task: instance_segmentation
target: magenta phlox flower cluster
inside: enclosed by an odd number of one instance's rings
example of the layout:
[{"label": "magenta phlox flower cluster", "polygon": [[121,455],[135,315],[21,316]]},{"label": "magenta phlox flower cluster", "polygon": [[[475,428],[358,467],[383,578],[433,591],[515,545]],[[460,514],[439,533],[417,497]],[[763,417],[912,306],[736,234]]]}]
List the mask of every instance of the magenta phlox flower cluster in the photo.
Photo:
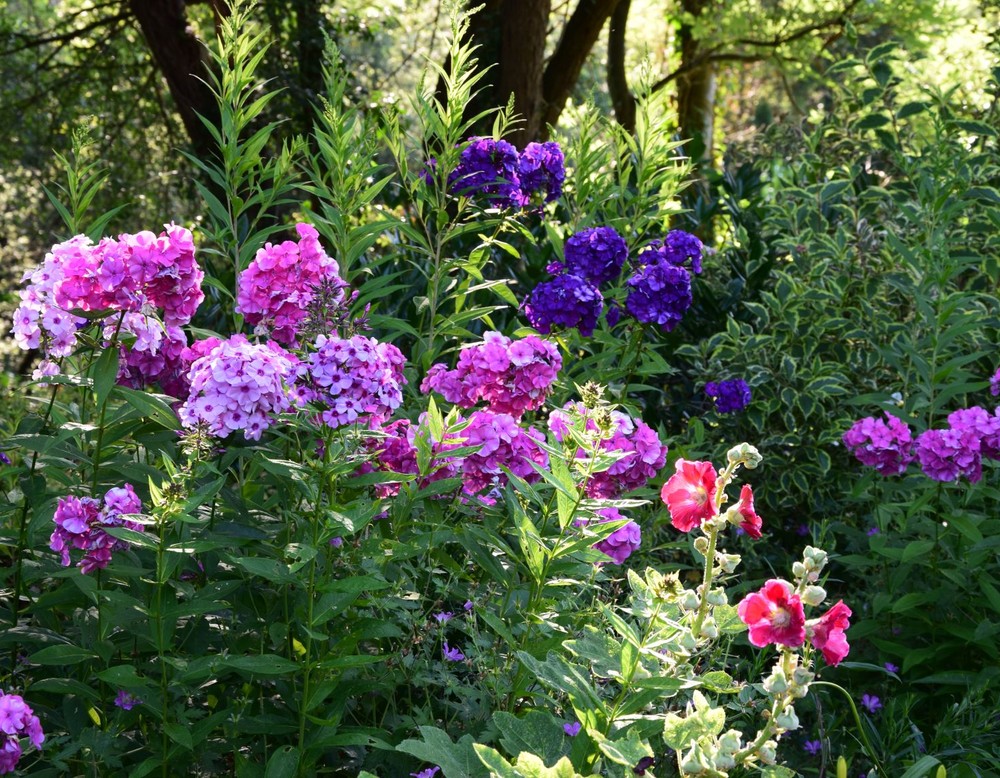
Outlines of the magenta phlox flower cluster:
[{"label": "magenta phlox flower cluster", "polygon": [[544,193],[544,202],[552,202],[561,196],[563,183],[565,179],[565,162],[564,155],[558,143],[550,141],[543,143],[531,142],[526,145],[519,157],[518,171],[523,198],[526,200],[536,193]]},{"label": "magenta phlox flower cluster", "polygon": [[909,426],[897,417],[885,412],[886,421],[871,417],[859,420],[843,435],[842,440],[849,451],[863,464],[873,468],[883,476],[902,474],[914,457],[912,435]]},{"label": "magenta phlox flower cluster", "polygon": [[[614,452],[623,454],[607,470],[590,474],[586,487],[587,496],[595,499],[612,499],[645,486],[650,479],[656,476],[665,464],[668,447],[661,443],[656,432],[642,421],[619,411],[611,411],[613,430],[609,437],[602,437],[597,450],[604,452]],[[598,427],[583,403],[567,403],[563,410],[553,410],[548,421],[550,431],[560,443],[567,439],[574,415],[586,417],[585,429],[591,433],[596,433]],[[577,457],[584,457],[587,453],[581,448],[577,453]]]},{"label": "magenta phlox flower cluster", "polygon": [[159,236],[147,231],[103,239],[95,245],[83,235],[54,246],[41,265],[24,276],[26,286],[20,293],[21,302],[14,316],[13,332],[18,345],[26,349],[42,349],[47,360],[68,356],[75,348],[77,331],[86,324],[86,319],[72,312],[148,313],[154,308],[162,309],[162,321],[167,325],[182,326],[188,323],[204,297],[201,287],[204,274],[195,260],[195,251],[191,232],[171,223]]},{"label": "magenta phlox flower cluster", "polygon": [[464,447],[475,447],[475,452],[467,454],[462,464],[463,489],[468,494],[483,497],[482,493],[501,487],[507,482],[504,468],[528,482],[535,482],[541,478],[531,463],[544,467],[548,467],[548,456],[538,443],[544,442],[544,435],[533,427],[522,428],[511,415],[486,411],[477,411],[471,415],[468,425],[462,433]]},{"label": "magenta phlox flower cluster", "polygon": [[538,409],[543,405],[562,365],[562,360],[556,346],[536,336],[530,336],[517,340],[512,340],[497,332],[486,332],[482,343],[461,349],[456,369],[451,370],[439,363],[432,366],[421,385],[422,392],[437,391],[448,401],[464,408],[470,408],[484,401],[494,413],[506,413],[518,420],[525,411]]},{"label": "magenta phlox flower cluster", "polygon": [[404,358],[397,347],[358,334],[348,339],[319,335],[308,358],[308,370],[311,381],[306,396],[310,401],[324,406],[321,416],[323,423],[333,428],[354,423],[360,419],[370,426],[375,426],[385,421],[402,402],[402,386],[407,383],[403,373]]},{"label": "magenta phlox flower cluster", "polygon": [[982,458],[1000,459],[1000,408],[992,414],[980,407],[975,406],[970,408],[957,410],[948,416],[948,427],[944,429],[928,430],[918,436],[915,445],[916,457],[925,475],[937,481],[954,481],[963,476],[973,483],[978,482],[982,476]]},{"label": "magenta phlox flower cluster", "polygon": [[156,384],[168,395],[178,398],[185,398],[188,393],[187,372],[190,367],[191,361],[185,357],[189,350],[187,346],[187,337],[183,329],[177,326],[160,324],[163,329],[163,335],[155,351],[143,350],[122,347],[118,383],[131,388],[140,389]]},{"label": "magenta phlox flower cluster", "polygon": [[1000,369],[999,367],[990,380],[990,393],[994,396],[1000,396]]},{"label": "magenta phlox flower cluster", "polygon": [[[638,550],[641,545],[641,530],[638,524],[633,521],[629,522],[615,531],[605,539],[595,544],[594,548],[602,552],[612,559],[617,564],[623,564],[634,551]],[[610,507],[598,510],[599,522],[618,521],[626,519],[616,508]]]},{"label": "magenta phlox flower cluster", "polygon": [[319,242],[318,232],[312,225],[300,223],[295,226],[300,239],[296,242],[290,240],[277,244],[267,243],[239,276],[237,286],[237,311],[243,314],[249,324],[257,326],[260,334],[265,334],[284,345],[296,345],[299,326],[307,318],[309,307],[321,287],[332,288],[333,303],[343,303],[347,285],[339,275],[339,264],[326,254]]},{"label": "magenta phlox flower cluster", "polygon": [[628,257],[628,247],[623,237],[610,226],[600,226],[579,231],[566,240],[564,247],[565,268],[567,272],[584,278],[599,287],[616,280],[620,275],[622,268]]},{"label": "magenta phlox flower cluster", "polygon": [[45,738],[39,719],[25,702],[21,696],[14,694],[4,694],[0,691],[0,731],[3,742],[0,748],[0,774],[13,772],[22,754],[20,738],[27,737],[35,748],[41,748]]},{"label": "magenta phlox flower cluster", "polygon": [[[431,454],[427,471],[418,483],[419,488],[424,488],[437,481],[461,475],[462,459],[448,453],[462,446],[461,433],[446,431],[443,441],[435,440],[430,432],[426,414],[421,414],[417,424],[404,420],[394,421],[381,429],[385,436],[374,441],[378,451],[376,460],[379,470],[404,474],[419,474],[416,437],[420,436],[429,443]],[[399,484],[378,484],[375,489],[378,496],[384,498],[396,495],[399,491]]]},{"label": "magenta phlox flower cluster", "polygon": [[603,308],[603,297],[599,289],[585,278],[569,273],[564,273],[537,285],[523,304],[524,312],[532,326],[543,334],[548,334],[553,326],[576,328],[586,337],[592,335]]},{"label": "magenta phlox flower cluster", "polygon": [[85,552],[78,565],[83,573],[105,568],[108,564],[114,551],[126,549],[129,544],[110,535],[103,529],[109,527],[124,527],[139,532],[144,529],[142,524],[123,518],[123,514],[137,514],[141,512],[141,502],[130,484],[108,490],[102,502],[89,497],[79,498],[71,495],[59,499],[54,516],[55,528],[50,538],[50,548],[60,553],[62,566],[68,566],[71,562],[71,549],[81,550]]},{"label": "magenta phlox flower cluster", "polygon": [[297,396],[292,388],[304,370],[298,359],[273,342],[263,345],[250,343],[245,336],[238,334],[215,344],[205,355],[193,360],[187,376],[191,388],[187,399],[178,410],[181,421],[186,428],[204,423],[212,435],[223,438],[236,431],[242,431],[246,440],[259,440],[263,432],[273,424],[276,416],[291,409]]}]

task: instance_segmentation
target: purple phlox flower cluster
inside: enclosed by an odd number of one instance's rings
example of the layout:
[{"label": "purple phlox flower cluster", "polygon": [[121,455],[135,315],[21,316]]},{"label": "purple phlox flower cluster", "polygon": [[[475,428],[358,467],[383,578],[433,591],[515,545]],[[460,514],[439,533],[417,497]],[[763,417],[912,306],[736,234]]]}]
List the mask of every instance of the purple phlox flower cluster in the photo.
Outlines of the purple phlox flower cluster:
[{"label": "purple phlox flower cluster", "polygon": [[846,447],[862,464],[872,467],[879,473],[885,476],[902,474],[914,457],[911,430],[907,424],[895,416],[885,412],[886,421],[870,417],[859,420],[843,435],[842,439]]},{"label": "purple phlox flower cluster", "polygon": [[114,538],[103,530],[108,527],[123,527],[141,533],[144,529],[143,524],[123,518],[126,514],[137,514],[141,512],[141,502],[130,484],[113,488],[104,495],[103,502],[88,497],[80,498],[71,495],[59,499],[54,517],[55,528],[50,538],[50,549],[60,552],[62,566],[68,566],[71,561],[70,549],[77,549],[85,552],[77,566],[86,574],[107,566],[114,551],[127,549],[127,542]]},{"label": "purple phlox flower cluster", "polygon": [[[633,552],[641,546],[641,531],[639,525],[633,521],[629,522],[615,531],[605,539],[597,543],[593,547],[607,555],[617,564],[623,564]],[[597,510],[598,522],[618,521],[626,519],[616,508],[610,507]]]},{"label": "purple phlox flower cluster", "polygon": [[325,407],[321,414],[322,422],[332,428],[354,423],[360,419],[373,428],[385,421],[402,402],[402,386],[407,383],[403,373],[404,357],[396,346],[359,335],[344,339],[334,336],[318,335],[308,358],[308,372],[311,380],[309,389],[305,394],[306,398]]},{"label": "purple phlox flower cluster", "polygon": [[131,388],[141,389],[153,384],[158,384],[164,393],[177,398],[185,398],[190,388],[186,376],[192,362],[186,356],[188,352],[186,332],[179,327],[172,325],[163,325],[156,322],[153,326],[157,325],[163,328],[163,335],[154,351],[122,347],[118,379],[118,383]]},{"label": "purple phlox flower cluster", "polygon": [[444,641],[442,650],[444,659],[448,661],[455,662],[461,661],[466,658],[460,649],[456,647],[454,648],[450,647],[447,641]]},{"label": "purple phlox flower cluster", "polygon": [[641,323],[655,324],[666,332],[673,330],[690,307],[693,301],[690,274],[686,269],[661,258],[648,264],[641,265],[625,283],[629,289],[625,304],[626,312]]},{"label": "purple phlox flower cluster", "polygon": [[553,325],[569,328],[576,328],[586,337],[592,335],[603,308],[603,297],[599,289],[587,279],[571,273],[564,273],[537,285],[523,304],[524,311],[529,321],[539,332],[546,334],[550,332]]},{"label": "purple phlox flower cluster", "polygon": [[882,703],[879,697],[865,693],[862,697],[861,704],[871,713],[875,713],[883,707]]},{"label": "purple phlox flower cluster", "polygon": [[752,398],[751,390],[747,382],[743,379],[734,379],[718,382],[707,382],[705,386],[705,393],[714,400],[716,412],[729,414],[741,411],[749,404]]},{"label": "purple phlox flower cluster", "polygon": [[123,689],[120,688],[113,703],[118,707],[126,711],[132,710],[135,705],[142,704],[142,700],[134,696]]},{"label": "purple phlox flower cluster", "polygon": [[[656,432],[642,421],[619,411],[611,411],[613,427],[610,436],[602,438],[598,446],[599,451],[624,454],[603,471],[592,473],[586,486],[587,497],[598,499],[613,499],[621,495],[642,487],[662,469],[669,449],[661,443]],[[572,423],[571,414],[589,415],[583,403],[568,403],[563,410],[553,410],[549,417],[549,428],[558,441],[563,442]],[[588,417],[586,421],[586,430],[596,432],[597,426],[594,420]],[[581,448],[576,456],[585,457],[585,453]]]},{"label": "purple phlox flower cluster", "polygon": [[317,230],[312,225],[300,223],[295,226],[300,239],[296,242],[290,240],[277,244],[267,243],[238,277],[237,302],[236,310],[244,315],[247,322],[258,327],[258,331],[285,345],[295,345],[300,324],[307,318],[309,307],[322,286],[332,298],[332,304],[343,303],[347,285],[339,275],[339,264],[326,254],[319,241]]},{"label": "purple phlox flower cluster", "polygon": [[582,230],[571,236],[564,245],[565,268],[568,273],[584,278],[599,287],[617,279],[628,256],[628,248],[624,238],[608,225]]},{"label": "purple phlox flower cluster", "polygon": [[411,778],[434,778],[440,770],[439,766],[433,766],[415,773],[410,773]]},{"label": "purple phlox flower cluster", "polygon": [[516,148],[507,141],[477,136],[470,139],[460,155],[459,164],[449,177],[449,189],[454,193],[470,197],[483,196],[492,207],[521,208],[528,200],[522,190],[519,174],[520,162]]},{"label": "purple phlox flower cluster", "polygon": [[45,738],[39,719],[19,695],[0,693],[0,732],[3,738],[3,743],[0,747],[0,774],[13,772],[22,754],[20,738],[27,737],[35,748],[41,748]]},{"label": "purple phlox flower cluster", "polygon": [[[382,427],[383,436],[373,442],[378,449],[376,461],[380,471],[417,475],[419,471],[417,459],[417,437],[421,436],[428,444],[431,452],[428,470],[420,480],[418,486],[423,488],[436,481],[459,476],[462,464],[461,459],[449,456],[448,452],[463,445],[457,433],[446,431],[442,442],[431,437],[426,415],[422,413],[416,425],[408,420],[399,420]],[[383,499],[399,493],[399,483],[376,484],[376,494]]]},{"label": "purple phlox flower cluster", "polygon": [[511,415],[493,413],[489,411],[478,411],[471,415],[468,425],[462,433],[465,446],[475,447],[475,451],[467,455],[462,463],[463,490],[472,496],[506,484],[504,468],[530,483],[541,479],[531,463],[544,467],[548,467],[548,456],[538,443],[544,442],[544,435],[533,427],[521,428]]},{"label": "purple phlox flower cluster", "polygon": [[562,358],[554,345],[534,335],[514,341],[497,332],[487,332],[482,343],[461,350],[456,368],[450,371],[440,362],[431,367],[421,386],[422,392],[437,391],[450,402],[468,409],[484,400],[492,412],[509,414],[519,419],[525,411],[538,409],[542,406],[562,365]]},{"label": "purple phlox flower cluster", "polygon": [[259,440],[262,434],[274,421],[276,415],[291,410],[297,397],[290,388],[303,371],[298,359],[273,342],[263,345],[250,343],[241,333],[215,344],[205,355],[193,360],[187,376],[191,388],[188,398],[179,409],[180,420],[186,428],[205,423],[212,436],[224,438],[234,431],[242,431],[246,440]]},{"label": "purple phlox flower cluster", "polygon": [[200,288],[204,275],[196,261],[192,235],[187,229],[171,224],[158,236],[148,231],[103,239],[96,245],[83,235],[54,246],[39,267],[25,274],[26,287],[20,292],[21,302],[14,316],[13,334],[18,345],[26,349],[42,349],[47,360],[68,356],[75,348],[78,330],[86,325],[86,320],[72,311],[151,314],[154,309],[161,309],[163,324],[175,326],[187,325],[204,296]]},{"label": "purple phlox flower cluster", "polygon": [[570,737],[575,737],[581,730],[582,726],[579,721],[575,721],[571,722],[563,723],[563,729],[565,734]]},{"label": "purple phlox flower cluster", "polygon": [[973,484],[982,478],[982,458],[1000,459],[1000,407],[992,414],[977,405],[967,409],[960,409],[948,415],[948,428],[937,430],[927,430],[918,437],[915,445],[916,457],[924,473],[932,479],[942,481],[953,481],[964,475]]},{"label": "purple phlox flower cluster", "polygon": [[1000,395],[1000,368],[998,368],[990,380],[990,393],[994,396]]},{"label": "purple phlox flower cluster", "polygon": [[642,265],[654,264],[660,261],[679,267],[690,267],[691,272],[699,275],[702,271],[702,256],[704,248],[702,242],[695,236],[682,230],[671,230],[663,241],[653,241],[641,250],[637,257],[637,264]]},{"label": "purple phlox flower cluster", "polygon": [[563,183],[565,179],[565,162],[564,155],[558,143],[550,141],[543,143],[532,142],[527,144],[520,154],[518,171],[523,199],[527,201],[536,193],[544,193],[544,202],[552,202],[561,196]]}]

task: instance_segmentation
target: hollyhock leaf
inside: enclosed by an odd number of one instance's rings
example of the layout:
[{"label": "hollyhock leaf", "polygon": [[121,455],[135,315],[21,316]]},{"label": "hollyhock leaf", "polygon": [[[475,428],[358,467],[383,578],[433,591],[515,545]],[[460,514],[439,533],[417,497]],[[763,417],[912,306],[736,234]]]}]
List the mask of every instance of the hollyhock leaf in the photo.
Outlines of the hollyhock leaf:
[{"label": "hollyhock leaf", "polygon": [[494,712],[492,719],[501,733],[500,742],[507,753],[531,752],[537,755],[547,764],[552,763],[565,754],[565,739],[563,729],[559,720],[549,713],[536,710],[531,710],[519,717],[503,711]]}]

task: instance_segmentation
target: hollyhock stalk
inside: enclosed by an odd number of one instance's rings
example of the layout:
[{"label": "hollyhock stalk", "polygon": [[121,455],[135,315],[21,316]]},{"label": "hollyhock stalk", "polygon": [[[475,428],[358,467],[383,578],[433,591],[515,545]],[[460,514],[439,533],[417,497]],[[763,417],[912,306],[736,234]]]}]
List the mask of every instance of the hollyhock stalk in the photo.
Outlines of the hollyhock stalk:
[{"label": "hollyhock stalk", "polygon": [[727,486],[731,480],[737,467],[744,462],[740,459],[732,459],[718,476],[715,493],[711,498],[714,503],[717,515],[704,522],[702,530],[706,532],[708,539],[708,547],[705,553],[705,558],[699,605],[692,631],[696,638],[700,635],[700,631],[708,612],[709,606],[708,598],[715,572],[715,557],[719,532],[725,524],[725,520],[721,515],[721,508]]}]

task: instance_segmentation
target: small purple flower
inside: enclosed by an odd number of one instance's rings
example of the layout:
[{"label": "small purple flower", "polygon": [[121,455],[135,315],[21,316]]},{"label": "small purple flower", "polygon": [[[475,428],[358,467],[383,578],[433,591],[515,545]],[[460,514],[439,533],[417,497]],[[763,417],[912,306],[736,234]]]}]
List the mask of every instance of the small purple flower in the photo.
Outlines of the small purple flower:
[{"label": "small purple flower", "polygon": [[822,751],[822,742],[819,740],[811,740],[813,741],[806,740],[803,745],[804,750],[812,755],[816,755]]},{"label": "small purple flower", "polygon": [[446,661],[457,662],[464,660],[466,658],[460,649],[450,647],[446,640],[443,644],[443,656]]},{"label": "small purple flower", "polygon": [[333,537],[330,541],[330,545],[335,548],[340,548],[343,544],[343,538],[338,536],[339,537]]},{"label": "small purple flower", "polygon": [[452,192],[471,197],[483,196],[492,207],[519,207],[525,205],[527,199],[522,191],[518,173],[519,157],[517,150],[507,141],[484,137],[472,137],[461,154],[459,164],[449,177],[449,187]]},{"label": "small purple flower", "polygon": [[649,265],[661,260],[680,267],[690,263],[691,272],[699,274],[703,271],[701,262],[703,250],[703,244],[695,235],[679,230],[674,230],[669,232],[664,241],[654,241],[642,249],[637,258],[638,264]]},{"label": "small purple flower", "polygon": [[797,535],[804,537],[809,535],[810,531],[808,525],[803,523],[798,525],[795,530]]},{"label": "small purple flower", "polygon": [[872,695],[865,693],[862,698],[862,704],[870,713],[874,713],[881,709],[883,706],[878,696]]},{"label": "small purple flower", "polygon": [[870,417],[859,420],[843,435],[842,439],[847,449],[863,464],[873,468],[880,474],[885,476],[902,474],[914,457],[911,432],[907,424],[892,414],[885,413],[886,421]]},{"label": "small purple flower", "polygon": [[[633,552],[641,546],[641,528],[633,521],[629,521],[606,538],[594,545],[594,548],[602,552],[613,560],[617,564],[623,564]],[[598,515],[602,517],[599,522],[615,521],[626,518],[615,507],[598,510]]]},{"label": "small purple flower", "polygon": [[141,702],[143,701],[135,697],[121,688],[118,692],[114,702],[116,706],[126,711],[130,711],[135,705],[143,703]]},{"label": "small purple flower", "polygon": [[0,462],[6,465],[10,465],[11,461],[8,455],[4,452],[0,452]]},{"label": "small purple flower", "polygon": [[739,412],[749,405],[752,398],[751,389],[744,379],[735,379],[718,382],[708,382],[705,386],[705,393],[714,400],[716,410],[720,413],[730,414]]},{"label": "small purple flower", "polygon": [[410,773],[411,778],[433,778],[439,772],[440,768],[438,766],[434,766],[420,771],[415,773]]},{"label": "small purple flower", "polygon": [[433,613],[433,618],[440,624],[442,625],[446,623],[455,615],[451,612],[439,612],[434,614]]},{"label": "small purple flower", "polygon": [[641,758],[634,768],[633,773],[639,776],[645,776],[646,770],[650,769],[654,766],[655,760],[651,757],[647,756]]},{"label": "small purple flower", "polygon": [[994,375],[990,378],[990,393],[994,396],[1000,395],[1000,368],[998,368]]},{"label": "small purple flower", "polygon": [[586,279],[571,273],[566,273],[551,280],[538,284],[523,305],[525,314],[533,327],[543,334],[549,333],[553,325],[569,328],[577,328],[583,336],[588,337],[592,335],[603,308],[603,297],[599,289]]},{"label": "small purple flower", "polygon": [[563,723],[563,729],[566,735],[570,737],[576,736],[581,730],[581,723],[577,721],[569,723]]},{"label": "small purple flower", "polygon": [[463,609],[467,612],[473,611],[472,610],[474,606],[473,602],[471,600],[467,600],[463,605]]},{"label": "small purple flower", "polygon": [[894,664],[890,662],[886,662],[883,666],[888,672],[893,673],[898,673],[900,668]]},{"label": "small purple flower", "polygon": [[866,532],[867,537],[872,537],[880,533],[879,527],[870,527]]}]

